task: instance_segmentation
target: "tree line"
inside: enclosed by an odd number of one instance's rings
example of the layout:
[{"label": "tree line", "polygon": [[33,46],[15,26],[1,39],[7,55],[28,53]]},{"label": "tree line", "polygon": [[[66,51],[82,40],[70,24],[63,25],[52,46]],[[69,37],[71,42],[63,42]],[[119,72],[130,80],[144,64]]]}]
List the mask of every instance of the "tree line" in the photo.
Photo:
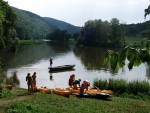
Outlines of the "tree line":
[{"label": "tree line", "polygon": [[[63,42],[67,42],[69,38],[74,38],[76,42],[77,45],[94,46],[99,46],[106,47],[104,46],[111,47],[120,47],[125,45],[124,37],[127,36],[134,36],[138,34],[139,33],[144,37],[148,37],[150,36],[150,32],[149,27],[150,22],[146,22],[143,24],[130,24],[132,25],[121,24],[117,18],[113,18],[110,22],[106,21],[102,21],[101,19],[91,20],[87,21],[81,29],[77,32],[72,35],[65,30],[57,29],[54,30],[47,35],[45,34],[45,36],[49,39],[56,41]],[[24,38],[22,39],[26,39],[30,33],[25,32],[21,32],[21,28],[17,29],[16,25],[17,19],[17,17],[10,6],[9,7],[8,3],[2,0],[0,0],[0,48],[5,49],[10,49],[15,50],[16,47],[17,49],[18,44],[17,35],[22,37],[19,37],[20,39]],[[150,10],[150,6],[146,9],[145,10],[145,18],[148,14],[149,15]],[[41,36],[38,38],[42,37],[43,39],[43,36]],[[23,38],[23,36],[22,35],[24,35],[25,37]],[[16,30],[18,31],[16,34]],[[30,15],[33,16],[33,14]],[[19,33],[21,34],[20,36]]]},{"label": "tree line", "polygon": [[[48,39],[57,41],[67,41],[65,40],[71,38],[75,39],[76,43],[76,45],[94,46],[109,47],[121,47],[126,45],[125,42],[125,38],[128,37],[128,38],[132,37],[136,38],[137,37],[146,38],[150,38],[150,21],[147,21],[143,23],[133,24],[129,24],[129,25],[122,23],[121,24],[117,18],[113,18],[110,22],[106,21],[103,21],[100,19],[86,21],[84,25],[80,30],[73,34],[70,34],[67,31],[65,31],[68,37],[67,38],[62,35],[61,37],[60,33],[61,34],[60,32],[64,32],[64,31],[65,30],[60,30],[57,29],[53,32],[48,34],[47,37]],[[58,39],[58,34],[59,34],[59,38]],[[59,33],[58,32],[59,30]],[[65,39],[62,39],[63,38]]]},{"label": "tree line", "polygon": [[107,48],[108,46],[113,47],[118,47],[122,46],[123,42],[123,32],[124,34],[122,27],[122,25],[120,24],[118,19],[117,18],[113,18],[110,22],[106,21],[102,21],[101,19],[97,20],[98,19],[94,20],[90,20],[86,22],[85,23],[80,32],[78,32],[78,36],[76,33],[74,36],[75,40],[77,41],[77,45],[95,46],[101,46],[105,47],[107,43]]},{"label": "tree line", "polygon": [[13,11],[11,7],[8,4],[8,3],[2,0],[0,0],[0,47],[3,51],[3,49],[7,50],[11,50],[15,51],[18,45],[17,34],[15,29],[14,29],[16,22],[16,16]]}]

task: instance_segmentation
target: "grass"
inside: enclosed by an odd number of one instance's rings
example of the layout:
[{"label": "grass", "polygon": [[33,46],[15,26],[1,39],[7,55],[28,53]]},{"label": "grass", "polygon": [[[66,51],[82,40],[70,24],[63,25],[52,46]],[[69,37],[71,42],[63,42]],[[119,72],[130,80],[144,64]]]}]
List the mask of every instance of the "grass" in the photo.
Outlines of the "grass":
[{"label": "grass", "polygon": [[150,100],[144,100],[144,101],[140,99],[133,99],[124,97],[113,97],[112,99],[108,100],[103,100],[84,98],[78,98],[73,95],[70,96],[70,98],[68,98],[53,94],[42,94],[41,93],[33,95],[33,98],[29,100],[14,103],[7,107],[6,106],[5,112],[8,113],[78,113],[115,113],[139,113],[148,113],[150,109]]},{"label": "grass", "polygon": [[[39,93],[28,95],[27,93],[27,89],[16,89],[11,91],[13,95],[16,95],[10,98],[6,97],[1,100],[0,98],[0,108],[1,108],[6,111],[4,112],[7,113],[78,113],[129,113],[148,113],[150,110],[150,99],[149,94],[150,86],[148,82],[144,81],[134,81],[128,82],[122,79],[118,80],[108,79],[110,80],[95,80],[93,84],[101,89],[111,89],[114,93],[113,97],[107,100],[94,99],[88,98],[78,98],[74,95],[70,95],[70,97],[68,98],[61,96],[53,94],[45,94]],[[9,104],[5,104],[3,107],[3,103],[7,103],[4,101],[8,101],[9,99]]]},{"label": "grass", "polygon": [[[145,97],[149,95],[150,95],[150,83],[147,81],[142,81],[134,80],[136,81],[127,82],[126,80],[120,79],[115,80],[115,79],[104,80],[100,80],[96,79],[95,81],[94,79],[94,86],[98,87],[100,89],[107,89],[111,90],[115,92],[115,95],[120,95],[124,94],[122,95],[126,94],[133,95],[141,97]],[[143,96],[144,95],[146,96]]]},{"label": "grass", "polygon": [[140,42],[144,39],[141,37],[126,37],[125,39],[126,45],[134,46],[138,46],[142,43]]},{"label": "grass", "polygon": [[22,45],[26,45],[37,44],[41,44],[43,42],[40,40],[19,40],[19,44]]}]

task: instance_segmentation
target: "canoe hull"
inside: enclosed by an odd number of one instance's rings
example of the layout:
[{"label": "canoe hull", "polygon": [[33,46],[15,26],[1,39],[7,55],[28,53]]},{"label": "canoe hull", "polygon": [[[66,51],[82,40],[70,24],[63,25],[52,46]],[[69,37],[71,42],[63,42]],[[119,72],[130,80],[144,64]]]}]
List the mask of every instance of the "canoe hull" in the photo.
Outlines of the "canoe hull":
[{"label": "canoe hull", "polygon": [[73,69],[75,65],[64,65],[62,66],[50,67],[49,68],[50,73],[52,71],[62,71],[69,70]]},{"label": "canoe hull", "polygon": [[100,94],[77,94],[76,96],[80,98],[89,98],[102,99],[107,99],[113,97],[111,95],[103,93],[98,93]]},{"label": "canoe hull", "polygon": [[70,93],[71,95],[70,91],[59,88],[55,88],[53,91],[53,93],[59,95],[67,97],[69,97]]}]

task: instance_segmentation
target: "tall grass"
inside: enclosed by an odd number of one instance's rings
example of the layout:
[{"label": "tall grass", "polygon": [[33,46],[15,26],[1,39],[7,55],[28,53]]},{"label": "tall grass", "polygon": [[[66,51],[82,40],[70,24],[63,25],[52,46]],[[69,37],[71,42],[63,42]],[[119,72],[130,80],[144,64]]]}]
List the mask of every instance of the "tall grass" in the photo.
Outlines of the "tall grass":
[{"label": "tall grass", "polygon": [[118,95],[119,94],[126,94],[124,93],[136,95],[140,94],[143,95],[143,94],[145,95],[149,95],[150,93],[150,83],[146,81],[140,81],[136,80],[134,81],[128,82],[125,80],[121,79],[117,80],[113,79],[108,79],[110,80],[94,80],[94,81],[93,85],[98,87],[100,89],[105,89],[109,90],[108,89],[113,91],[114,93],[114,94]]}]

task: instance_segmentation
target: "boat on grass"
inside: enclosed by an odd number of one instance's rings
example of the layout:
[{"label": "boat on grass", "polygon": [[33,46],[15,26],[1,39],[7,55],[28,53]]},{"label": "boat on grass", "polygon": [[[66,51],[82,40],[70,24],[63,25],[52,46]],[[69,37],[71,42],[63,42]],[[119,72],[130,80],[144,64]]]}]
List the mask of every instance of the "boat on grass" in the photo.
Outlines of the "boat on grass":
[{"label": "boat on grass", "polygon": [[72,70],[75,66],[76,65],[63,65],[61,66],[49,67],[48,70],[49,68],[49,72],[62,71]]},{"label": "boat on grass", "polygon": [[[106,90],[94,89],[92,88],[88,90],[84,93],[88,94],[92,94],[90,95],[94,94],[98,94],[103,93],[104,94],[108,94],[112,96],[113,94],[114,93],[110,90]],[[79,94],[80,92],[80,88],[76,89],[71,88],[67,88],[65,89],[71,92],[71,94]]]},{"label": "boat on grass", "polygon": [[103,100],[113,97],[111,95],[104,93],[98,93],[96,94],[76,94],[77,97],[82,98],[90,98],[101,99],[105,99]]},{"label": "boat on grass", "polygon": [[70,97],[68,96],[72,93],[70,91],[60,88],[55,88],[53,91],[53,93],[59,95],[67,97]]},{"label": "boat on grass", "polygon": [[46,87],[37,87],[36,91],[42,93],[47,94],[51,94],[51,89]]}]

